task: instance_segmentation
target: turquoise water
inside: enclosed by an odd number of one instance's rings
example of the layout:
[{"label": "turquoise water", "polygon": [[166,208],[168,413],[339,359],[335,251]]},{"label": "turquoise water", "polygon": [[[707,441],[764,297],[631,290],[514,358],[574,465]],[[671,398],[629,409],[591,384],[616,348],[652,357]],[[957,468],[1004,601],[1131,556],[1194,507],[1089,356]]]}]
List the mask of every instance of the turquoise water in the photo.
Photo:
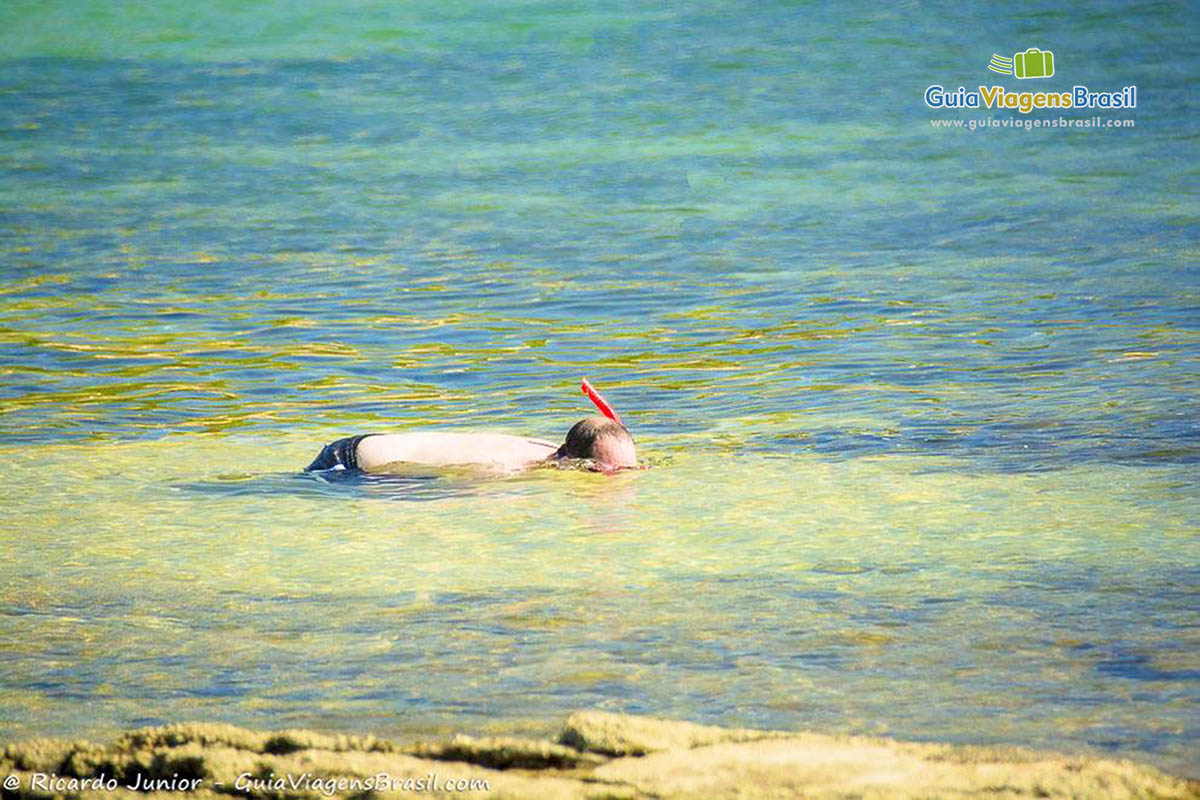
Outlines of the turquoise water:
[{"label": "turquoise water", "polygon": [[[1197,774],[1200,400],[1193,10],[1174,6],[1034,6],[1017,16],[952,7],[711,3],[658,9],[619,4],[408,4],[212,5],[183,12],[122,3],[0,6],[0,435],[10,465],[0,578],[0,736],[106,733],[132,725],[195,718],[405,735],[447,729],[549,731],[573,708],[600,707],[726,724],[880,733],[908,739],[1016,743],[1137,758]],[[462,474],[325,483],[296,473],[327,440],[361,430],[489,428],[556,438],[590,409],[576,387],[586,373],[626,417],[653,469],[615,478],[547,471],[501,480]],[[1133,129],[933,130],[930,118],[1019,118],[1011,112],[933,112],[921,102],[927,85],[1025,84],[986,72],[988,57],[1036,46],[1054,50],[1057,75],[1033,89],[1139,87]]]}]

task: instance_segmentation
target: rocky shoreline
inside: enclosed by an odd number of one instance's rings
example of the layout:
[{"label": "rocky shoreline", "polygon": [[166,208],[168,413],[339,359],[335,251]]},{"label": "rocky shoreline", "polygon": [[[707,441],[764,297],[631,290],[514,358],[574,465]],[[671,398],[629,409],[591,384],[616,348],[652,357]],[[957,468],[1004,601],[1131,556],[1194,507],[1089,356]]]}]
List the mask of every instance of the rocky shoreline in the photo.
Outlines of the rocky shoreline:
[{"label": "rocky shoreline", "polygon": [[261,800],[383,797],[528,798],[535,800],[642,800],[669,798],[1049,798],[1200,798],[1200,781],[1175,777],[1133,762],[1032,752],[1018,749],[903,743],[885,739],[721,728],[594,711],[572,713],[556,741],[456,736],[447,740],[400,744],[372,737],[334,736],[305,731],[257,732],[220,724],[183,724],[130,731],[107,745],[40,738],[6,745],[0,753],[0,794],[6,800],[75,797],[93,800],[256,798]]}]

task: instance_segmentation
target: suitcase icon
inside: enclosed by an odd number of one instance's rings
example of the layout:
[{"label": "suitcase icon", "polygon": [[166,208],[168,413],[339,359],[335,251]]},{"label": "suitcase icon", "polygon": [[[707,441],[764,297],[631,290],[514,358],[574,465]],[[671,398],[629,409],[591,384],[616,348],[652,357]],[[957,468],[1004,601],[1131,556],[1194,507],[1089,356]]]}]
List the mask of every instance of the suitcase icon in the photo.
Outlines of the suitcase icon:
[{"label": "suitcase icon", "polygon": [[1052,51],[1042,51],[1036,48],[1031,48],[1022,53],[1016,53],[1013,58],[1014,64],[1014,76],[1019,79],[1042,78],[1054,76],[1054,60]]}]

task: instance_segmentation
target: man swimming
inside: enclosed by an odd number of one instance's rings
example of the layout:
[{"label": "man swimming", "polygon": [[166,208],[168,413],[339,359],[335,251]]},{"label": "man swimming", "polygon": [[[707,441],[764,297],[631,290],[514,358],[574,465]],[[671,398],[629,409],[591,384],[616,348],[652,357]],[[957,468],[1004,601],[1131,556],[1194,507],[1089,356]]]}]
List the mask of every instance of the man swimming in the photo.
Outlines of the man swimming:
[{"label": "man swimming", "polygon": [[570,429],[563,444],[558,446],[548,441],[504,434],[437,432],[423,432],[359,435],[338,440],[326,446],[305,471],[316,471],[336,469],[378,471],[397,464],[413,464],[438,467],[476,465],[508,472],[574,459],[590,461],[592,469],[607,472],[638,466],[634,438],[623,424],[607,417],[595,416],[580,421]]}]

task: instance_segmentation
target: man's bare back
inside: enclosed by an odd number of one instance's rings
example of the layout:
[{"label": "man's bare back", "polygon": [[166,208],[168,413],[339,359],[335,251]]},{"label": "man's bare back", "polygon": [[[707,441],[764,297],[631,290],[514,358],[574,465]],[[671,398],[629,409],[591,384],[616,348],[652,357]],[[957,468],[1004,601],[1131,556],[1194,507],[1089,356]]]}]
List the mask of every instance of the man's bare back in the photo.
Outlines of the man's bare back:
[{"label": "man's bare back", "polygon": [[416,432],[373,435],[363,439],[357,446],[357,459],[359,468],[368,471],[377,470],[396,463],[408,463],[435,466],[479,465],[503,471],[514,471],[524,469],[539,463],[553,460],[558,446],[548,441],[504,434],[437,432]]}]

